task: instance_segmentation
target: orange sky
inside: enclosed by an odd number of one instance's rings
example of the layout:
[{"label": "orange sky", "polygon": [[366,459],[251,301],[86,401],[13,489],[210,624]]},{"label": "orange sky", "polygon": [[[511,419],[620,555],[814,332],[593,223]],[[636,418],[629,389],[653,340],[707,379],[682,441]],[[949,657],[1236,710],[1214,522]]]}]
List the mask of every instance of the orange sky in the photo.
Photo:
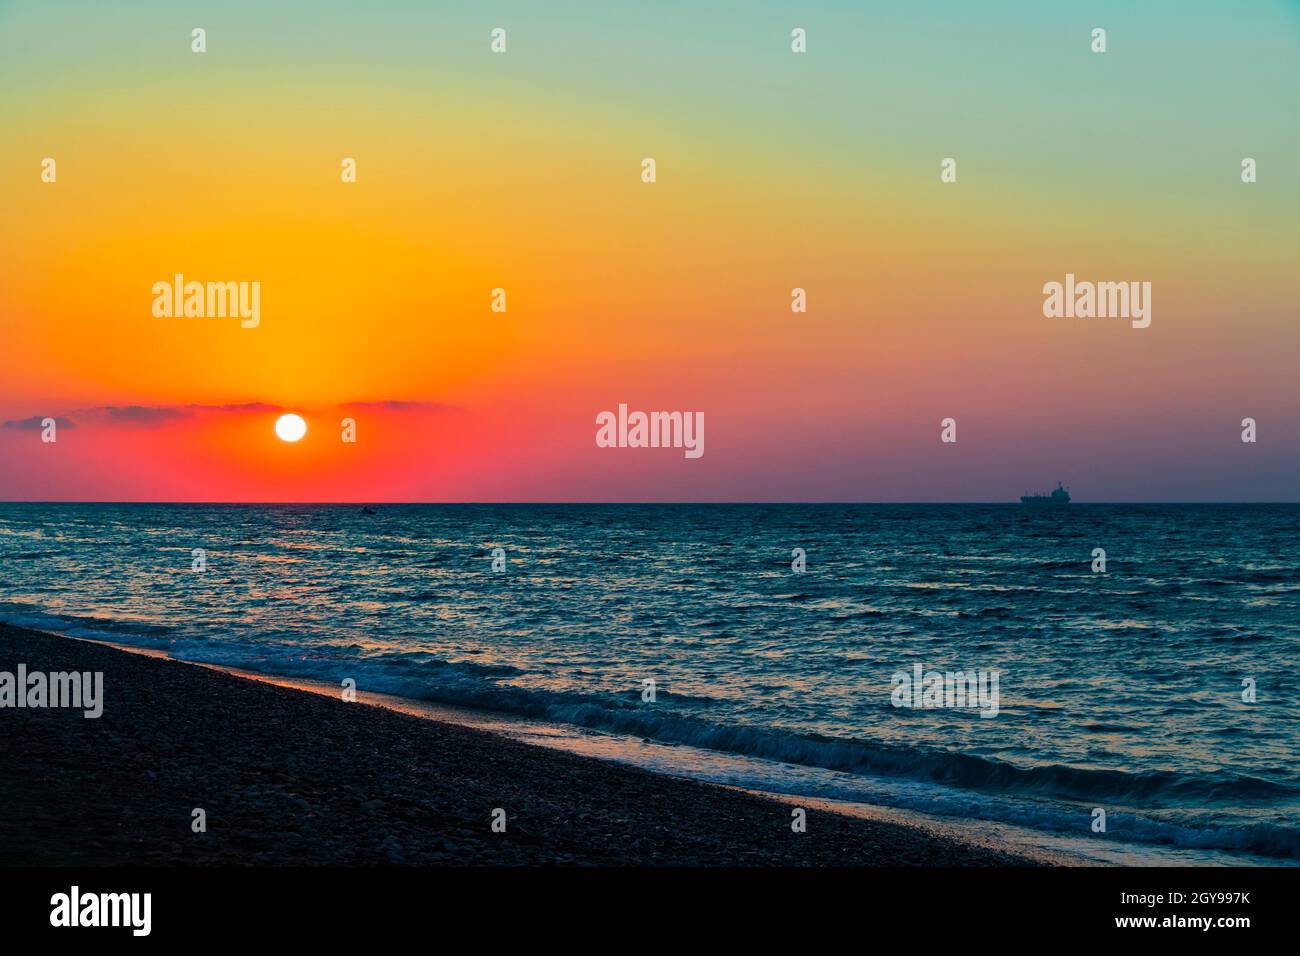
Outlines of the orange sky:
[{"label": "orange sky", "polygon": [[[890,47],[864,59],[846,40],[867,25],[833,3],[807,11],[820,45],[803,61],[790,55],[784,16],[770,11],[705,43],[685,8],[652,25],[617,14],[598,24],[512,7],[512,51],[493,58],[481,22],[418,10],[362,22],[328,3],[311,27],[245,3],[209,15],[210,52],[190,53],[187,27],[148,7],[59,18],[57,5],[0,12],[0,102],[11,145],[0,158],[0,319],[5,347],[0,362],[0,497],[175,500],[1002,499],[1065,477],[1089,499],[1293,498],[1300,422],[1293,383],[1300,333],[1295,317],[1299,187],[1281,157],[1296,154],[1297,78],[1297,19],[1283,8],[1250,22],[1191,23],[1109,8],[1129,55],[1094,59],[1068,16],[994,8],[964,30],[1022,50],[1021,71],[989,63],[944,82],[971,54],[948,32],[925,43],[900,11]],[[1154,283],[1153,327],[1044,319],[1041,285],[1066,274]],[[623,402],[642,409],[703,410],[709,422],[706,456],[594,447],[594,416]],[[152,316],[152,285],[179,272],[191,280],[260,282],[262,322]],[[271,424],[285,408],[308,417],[309,437],[294,447],[276,441]],[[19,423],[48,415],[74,422],[51,446]],[[1236,171],[1242,154],[1261,156],[1261,181],[1243,187]],[[939,184],[938,160],[959,156],[959,182]],[[339,421],[350,413],[360,424],[355,446],[338,441]],[[1239,420],[1260,420],[1260,444],[1242,447]],[[958,445],[938,445],[939,421],[958,418]],[[1200,44],[1213,26],[1223,56],[1207,63]],[[808,289],[809,313],[791,315],[790,290]],[[340,182],[342,157],[357,158],[358,182]],[[658,182],[640,181],[642,157],[656,157]],[[57,183],[40,181],[44,156],[57,158]],[[1243,103],[1220,95],[1222,83],[1253,91]],[[507,290],[507,313],[489,310],[496,287]],[[440,36],[440,58],[420,45]]]}]

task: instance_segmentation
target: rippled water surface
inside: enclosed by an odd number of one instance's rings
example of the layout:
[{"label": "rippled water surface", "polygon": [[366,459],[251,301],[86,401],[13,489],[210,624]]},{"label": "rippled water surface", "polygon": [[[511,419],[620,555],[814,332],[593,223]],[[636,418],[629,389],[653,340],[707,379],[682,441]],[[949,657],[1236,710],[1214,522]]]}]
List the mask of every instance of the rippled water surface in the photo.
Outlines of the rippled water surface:
[{"label": "rippled water surface", "polygon": [[[371,515],[354,506],[0,505],[0,617],[14,623],[164,650],[177,657],[335,682],[351,676],[364,689],[494,711],[798,766],[810,789],[878,802],[1098,839],[1266,856],[1278,862],[1300,858],[1300,732],[1294,675],[1300,659],[1300,506],[1071,505],[1058,509],[1009,506],[376,506]],[[891,676],[919,663],[929,670],[998,670],[1001,706],[992,720],[970,710],[893,707]],[[1092,808],[1107,810],[1107,834],[1091,834]],[[1106,574],[1091,571],[1093,549],[1107,551]],[[807,573],[790,569],[795,547],[807,551]],[[492,548],[506,549],[507,570],[492,571]],[[194,548],[206,550],[207,570],[190,571]],[[646,679],[656,682],[655,703],[641,700]],[[1247,679],[1255,681],[1257,701],[1241,699]]]}]

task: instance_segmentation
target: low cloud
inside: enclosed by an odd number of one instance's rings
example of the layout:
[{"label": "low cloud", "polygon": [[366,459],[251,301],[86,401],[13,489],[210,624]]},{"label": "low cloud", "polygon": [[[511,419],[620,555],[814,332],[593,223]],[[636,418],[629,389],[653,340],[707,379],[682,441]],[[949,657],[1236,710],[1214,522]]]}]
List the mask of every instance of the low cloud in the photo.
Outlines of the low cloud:
[{"label": "low cloud", "polygon": [[457,406],[442,403],[421,401],[384,400],[380,401],[357,401],[338,406],[342,408],[380,408],[393,411],[415,411],[450,412],[460,410]]},{"label": "low cloud", "polygon": [[[3,423],[3,427],[28,430],[42,430],[45,426],[44,422],[49,416],[36,415],[24,419],[8,420]],[[66,418],[55,418],[55,423],[59,429],[70,429],[75,427],[74,421]]]},{"label": "low cloud", "polygon": [[[106,420],[119,426],[146,428],[157,427],[198,414],[223,414],[290,411],[288,407],[259,402],[240,403],[164,405],[105,405],[76,410],[68,414],[83,420]],[[331,407],[343,409],[378,409],[401,412],[411,411],[442,412],[458,411],[456,406],[433,402],[396,400],[350,402]],[[47,416],[35,415],[28,418],[5,421],[2,427],[40,431]],[[58,428],[75,428],[72,418],[56,417]]]},{"label": "low cloud", "polygon": [[131,406],[105,406],[100,409],[112,421],[122,424],[149,426],[161,425],[167,422],[186,417],[188,413],[179,408],[130,405]]},{"label": "low cloud", "polygon": [[269,412],[286,410],[284,407],[260,402],[251,402],[247,403],[231,403],[215,405],[201,405],[193,404],[185,407],[192,411],[205,411],[222,413],[229,412]]}]

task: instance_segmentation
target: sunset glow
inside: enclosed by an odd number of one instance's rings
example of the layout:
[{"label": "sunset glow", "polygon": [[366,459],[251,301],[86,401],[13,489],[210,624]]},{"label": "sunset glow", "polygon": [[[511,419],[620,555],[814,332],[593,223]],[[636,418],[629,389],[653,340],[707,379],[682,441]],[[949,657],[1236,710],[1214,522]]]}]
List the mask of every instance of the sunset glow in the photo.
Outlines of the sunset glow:
[{"label": "sunset glow", "polygon": [[[349,3],[269,6],[244,0],[207,10],[211,51],[199,57],[164,31],[169,4],[87,5],[70,19],[57,3],[0,7],[0,73],[7,144],[0,158],[0,325],[0,494],[9,498],[256,500],[1006,500],[1064,478],[1082,500],[1287,499],[1300,461],[1300,400],[1293,386],[1300,185],[1283,167],[1299,146],[1300,76],[1294,53],[1300,6],[1263,3],[1243,20],[1226,4],[1097,4],[1089,15],[1122,29],[1123,49],[1094,57],[1067,10],[1038,4],[951,5],[940,31],[903,7],[868,13],[846,4],[814,4],[804,12],[812,52],[791,56],[784,12],[737,20],[722,10],[675,4],[649,18],[616,11],[589,25],[580,5],[508,4],[512,52],[493,58],[479,18],[409,3],[398,17],[359,18]],[[1042,287],[1067,275],[1150,281],[1155,314],[1150,326],[1043,316]],[[701,411],[708,420],[708,453],[598,447],[595,415],[620,406]],[[187,283],[260,283],[257,320],[184,314]],[[266,416],[294,409],[321,424],[291,457],[264,441]],[[26,423],[48,417],[74,423],[49,446]],[[1238,171],[1245,151],[1259,160],[1259,182],[1244,187]],[[1242,454],[1240,421],[1258,420],[1260,441]],[[957,156],[961,178],[941,185],[940,161]],[[959,442],[940,444],[940,421],[959,421]],[[58,159],[57,183],[40,181],[44,156]],[[793,288],[807,290],[807,313],[791,314]],[[657,182],[640,180],[645,156],[658,160]],[[338,440],[345,417],[356,420],[356,442]],[[350,156],[357,181],[339,177]]]}]

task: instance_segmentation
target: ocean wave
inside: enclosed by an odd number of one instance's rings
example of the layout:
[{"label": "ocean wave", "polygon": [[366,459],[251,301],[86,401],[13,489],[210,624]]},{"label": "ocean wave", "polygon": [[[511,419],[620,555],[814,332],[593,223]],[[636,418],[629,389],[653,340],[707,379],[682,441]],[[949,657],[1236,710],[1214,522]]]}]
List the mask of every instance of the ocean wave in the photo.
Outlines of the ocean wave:
[{"label": "ocean wave", "polygon": [[[616,696],[518,687],[489,680],[474,664],[439,662],[432,667],[392,668],[382,658],[348,663],[304,658],[300,653],[251,665],[243,650],[227,645],[205,649],[208,662],[268,671],[286,676],[335,681],[352,675],[359,689],[634,737],[830,771],[906,780],[1003,798],[1044,798],[1087,806],[1133,804],[1154,808],[1241,806],[1297,798],[1300,788],[1245,775],[1224,774],[1197,776],[1165,771],[1138,773],[1053,765],[1022,767],[974,755],[897,746],[880,742],[797,734],[781,730],[717,722],[640,702],[639,695]],[[1202,828],[1114,813],[1109,837],[1205,849],[1229,849],[1269,856],[1300,858],[1300,831],[1272,824]],[[1016,813],[1056,830],[1075,827],[1079,811],[1066,812],[1049,803],[1030,808],[1020,799]],[[658,698],[672,702],[673,693],[660,687]],[[1008,814],[984,817],[1015,822]]]},{"label": "ocean wave", "polygon": [[[641,702],[639,692],[595,693],[519,687],[508,682],[524,672],[513,665],[444,660],[422,651],[371,651],[360,645],[304,644],[300,636],[256,634],[237,640],[188,637],[167,626],[50,613],[10,605],[0,607],[0,619],[19,626],[168,651],[176,659],[240,668],[280,676],[336,683],[352,677],[360,690],[485,711],[827,771],[920,784],[892,802],[898,806],[1078,833],[1089,806],[1135,806],[1178,812],[1265,805],[1300,798],[1300,787],[1242,774],[1189,774],[1170,771],[1130,772],[1049,764],[1022,766],[971,754],[788,731],[709,719],[679,709],[715,703],[712,698],[677,693],[661,681],[658,706]],[[1300,858],[1300,831],[1272,823],[1209,827],[1115,811],[1105,838],[1201,849],[1221,849],[1281,858]],[[1087,729],[1120,730],[1099,723]]]}]

